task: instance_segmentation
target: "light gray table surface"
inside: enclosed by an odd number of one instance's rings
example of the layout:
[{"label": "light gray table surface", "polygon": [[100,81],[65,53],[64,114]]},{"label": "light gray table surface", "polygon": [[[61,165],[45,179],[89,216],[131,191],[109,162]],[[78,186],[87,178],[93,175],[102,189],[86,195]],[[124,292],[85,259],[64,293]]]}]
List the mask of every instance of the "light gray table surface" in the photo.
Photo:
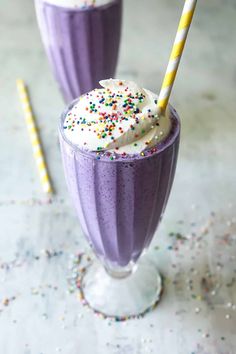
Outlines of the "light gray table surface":
[{"label": "light gray table surface", "polygon": [[[57,119],[64,105],[50,71],[39,36],[32,1],[28,0],[7,1],[1,0],[0,15],[0,123],[0,164],[1,168],[0,203],[0,354],[141,354],[145,353],[166,354],[235,354],[236,350],[236,220],[235,212],[236,180],[235,164],[236,160],[236,93],[236,0],[199,1],[198,7],[171,100],[182,118],[182,136],[179,161],[173,189],[162,225],[157,232],[147,256],[154,260],[166,278],[164,295],[157,309],[141,319],[118,323],[95,316],[90,310],[82,306],[76,292],[69,293],[67,278],[70,274],[69,263],[76,253],[88,249],[67,193],[61,163],[57,135]],[[159,90],[181,11],[181,3],[176,0],[125,0],[122,43],[117,77],[135,80],[141,85],[155,91]],[[24,78],[29,86],[32,101],[56,194],[50,203],[42,193],[23,117],[17,95],[15,81],[19,77]]]}]

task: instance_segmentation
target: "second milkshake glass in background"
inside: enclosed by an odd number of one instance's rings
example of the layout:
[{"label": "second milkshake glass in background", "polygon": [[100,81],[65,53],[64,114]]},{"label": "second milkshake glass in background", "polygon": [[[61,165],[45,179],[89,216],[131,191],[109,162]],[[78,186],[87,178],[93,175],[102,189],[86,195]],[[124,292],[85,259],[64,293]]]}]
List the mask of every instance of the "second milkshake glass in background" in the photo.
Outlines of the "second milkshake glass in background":
[{"label": "second milkshake glass in background", "polygon": [[35,0],[35,5],[39,27],[44,45],[54,76],[58,83],[65,101],[70,102],[84,93],[98,87],[100,79],[114,77],[118,58],[120,40],[122,13],[122,0],[112,0],[104,5],[83,8],[67,7],[55,5],[56,1],[48,0]]}]

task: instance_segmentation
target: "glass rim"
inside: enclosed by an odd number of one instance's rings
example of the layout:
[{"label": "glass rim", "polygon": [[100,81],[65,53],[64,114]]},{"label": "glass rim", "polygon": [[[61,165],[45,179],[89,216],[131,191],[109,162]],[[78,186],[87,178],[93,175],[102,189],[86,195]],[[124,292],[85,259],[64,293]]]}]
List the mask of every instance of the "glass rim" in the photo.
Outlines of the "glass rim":
[{"label": "glass rim", "polygon": [[[91,7],[77,8],[71,7],[73,8],[67,7],[66,7],[54,4],[55,3],[48,3],[47,0],[41,0],[41,1],[46,3],[51,6],[56,8],[61,9],[64,11],[69,12],[87,12],[104,10],[109,7],[115,4],[116,3],[122,3],[123,0],[112,0],[105,4],[99,6]],[[39,0],[35,0],[36,2]]]},{"label": "glass rim", "polygon": [[[171,137],[167,142],[163,144],[163,146],[154,153],[150,155],[145,155],[143,156],[139,154],[135,155],[128,154],[123,158],[119,157],[111,160],[107,157],[106,159],[98,159],[98,161],[111,163],[118,162],[122,163],[145,159],[151,158],[154,156],[158,155],[173,145],[178,138],[180,134],[180,130],[181,124],[179,116],[176,110],[169,104],[167,108],[171,116],[177,123],[175,127]],[[64,110],[60,116],[59,120],[58,129],[60,136],[66,144],[70,146],[77,154],[83,155],[92,159],[96,159],[97,155],[96,154],[100,151],[92,151],[84,149],[73,143],[66,137],[64,131],[65,131],[63,127],[66,115],[79,100],[79,98],[74,99]],[[120,155],[117,152],[116,155]]]}]

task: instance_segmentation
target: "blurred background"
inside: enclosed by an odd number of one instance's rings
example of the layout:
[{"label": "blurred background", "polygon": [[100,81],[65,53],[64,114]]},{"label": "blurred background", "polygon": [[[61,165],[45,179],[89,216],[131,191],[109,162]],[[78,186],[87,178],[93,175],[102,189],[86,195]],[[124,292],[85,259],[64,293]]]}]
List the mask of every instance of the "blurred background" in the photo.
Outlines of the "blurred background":
[{"label": "blurred background", "polygon": [[[235,158],[236,144],[235,134],[236,128],[236,0],[199,1],[171,98],[171,102],[181,116],[182,132],[179,161],[173,189],[162,225],[152,245],[151,256],[156,259],[167,280],[167,291],[160,308],[142,320],[133,321],[126,324],[113,324],[95,317],[78,302],[75,295],[68,294],[66,281],[68,260],[79,250],[87,247],[81,235],[81,231],[67,193],[61,162],[57,134],[58,119],[65,106],[50,69],[42,44],[36,20],[33,1],[29,0],[8,1],[2,0],[0,10],[0,104],[1,108],[0,151],[1,180],[0,189],[0,351],[6,354],[49,354],[60,352],[68,354],[101,353],[157,353],[232,354],[236,352],[235,340],[236,312],[235,264],[236,240],[235,214],[236,180]],[[135,80],[139,85],[158,93],[168,60],[182,8],[182,2],[175,0],[124,0],[122,37],[117,78]],[[28,86],[50,173],[56,193],[54,198],[50,201],[42,195],[41,189],[16,88],[16,78],[23,78]],[[205,275],[209,275],[207,291],[202,282]]]}]

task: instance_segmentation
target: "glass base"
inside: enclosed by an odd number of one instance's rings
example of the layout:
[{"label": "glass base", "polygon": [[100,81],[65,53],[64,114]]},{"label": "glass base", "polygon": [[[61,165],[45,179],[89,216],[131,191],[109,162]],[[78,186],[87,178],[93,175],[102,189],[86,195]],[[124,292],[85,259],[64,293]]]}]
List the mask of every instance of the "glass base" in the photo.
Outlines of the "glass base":
[{"label": "glass base", "polygon": [[108,317],[114,318],[117,320],[123,320],[142,316],[154,308],[159,301],[163,290],[161,277],[157,270],[155,265],[146,259],[141,259],[138,265],[135,265],[132,271],[122,273],[109,270],[103,267],[103,265],[96,261],[91,264],[81,278],[80,289],[84,302],[96,312]]}]

